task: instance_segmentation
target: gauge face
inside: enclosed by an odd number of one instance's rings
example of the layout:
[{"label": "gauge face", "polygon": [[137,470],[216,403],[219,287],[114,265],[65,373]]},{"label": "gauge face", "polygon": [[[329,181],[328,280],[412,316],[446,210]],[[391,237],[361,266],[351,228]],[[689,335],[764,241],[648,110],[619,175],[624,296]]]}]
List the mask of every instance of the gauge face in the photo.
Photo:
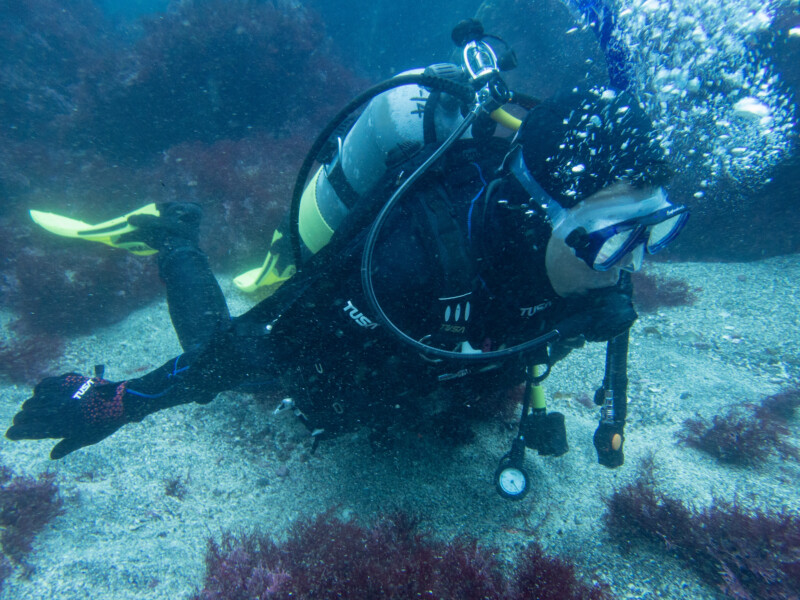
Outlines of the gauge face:
[{"label": "gauge face", "polygon": [[521,498],[527,491],[527,477],[521,469],[514,467],[507,467],[498,472],[497,481],[498,491],[504,496],[510,498]]}]

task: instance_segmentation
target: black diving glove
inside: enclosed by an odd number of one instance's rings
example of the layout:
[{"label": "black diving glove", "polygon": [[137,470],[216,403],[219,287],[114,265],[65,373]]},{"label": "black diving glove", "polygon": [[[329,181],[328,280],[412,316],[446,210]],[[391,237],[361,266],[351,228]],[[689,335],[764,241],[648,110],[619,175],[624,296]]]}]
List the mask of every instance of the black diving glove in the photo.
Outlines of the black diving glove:
[{"label": "black diving glove", "polygon": [[587,313],[590,317],[588,326],[582,331],[587,341],[594,342],[607,341],[628,330],[638,317],[632,303],[631,296],[617,289],[613,290],[595,297]]},{"label": "black diving glove", "polygon": [[25,401],[13,420],[13,425],[6,431],[6,437],[11,440],[57,438],[64,438],[51,450],[50,459],[59,459],[80,448],[97,443],[112,434],[123,425],[134,420],[126,415],[125,402],[127,381],[114,383],[98,378],[91,378],[74,373],[68,373],[55,377],[44,378],[35,388],[33,396]]},{"label": "black diving glove", "polygon": [[599,464],[611,468],[616,468],[624,464],[624,454],[623,450],[624,438],[624,422],[605,423],[600,422],[594,434],[593,441],[597,452]]},{"label": "black diving glove", "polygon": [[[558,342],[553,346],[557,353],[557,359],[563,358],[569,351],[569,346],[575,348],[580,347],[585,342],[596,342],[607,341],[626,331],[634,322],[639,317],[632,305],[631,296],[617,290],[611,290],[579,301],[575,306],[574,314],[555,325],[560,335]],[[558,349],[558,344],[566,345]]]}]

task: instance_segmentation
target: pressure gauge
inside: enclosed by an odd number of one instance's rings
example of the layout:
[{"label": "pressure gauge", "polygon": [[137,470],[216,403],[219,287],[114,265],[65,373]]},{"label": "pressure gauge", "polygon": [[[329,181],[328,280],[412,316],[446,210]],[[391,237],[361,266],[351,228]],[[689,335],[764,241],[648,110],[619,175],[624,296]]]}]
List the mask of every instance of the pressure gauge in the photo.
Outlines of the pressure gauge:
[{"label": "pressure gauge", "polygon": [[528,493],[528,476],[524,469],[518,467],[507,465],[501,465],[495,473],[495,482],[498,493],[504,498],[514,500],[520,500]]}]

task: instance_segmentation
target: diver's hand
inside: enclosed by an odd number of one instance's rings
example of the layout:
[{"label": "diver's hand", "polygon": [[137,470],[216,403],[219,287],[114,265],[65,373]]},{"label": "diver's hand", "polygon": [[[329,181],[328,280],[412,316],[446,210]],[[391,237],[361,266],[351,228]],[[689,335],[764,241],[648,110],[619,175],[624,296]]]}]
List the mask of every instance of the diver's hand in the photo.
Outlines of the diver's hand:
[{"label": "diver's hand", "polygon": [[572,313],[556,325],[555,329],[559,332],[559,342],[581,338],[585,341],[592,342],[608,341],[630,328],[638,316],[632,305],[630,296],[613,289],[609,291],[597,292],[590,297],[574,299]]},{"label": "diver's hand", "polygon": [[32,397],[26,400],[13,420],[13,424],[6,433],[6,437],[12,440],[29,439],[64,438],[51,450],[50,459],[59,459],[79,448],[94,444],[109,436],[127,422],[123,402],[127,382],[112,383],[102,379],[86,377],[75,373],[68,373],[55,377],[48,377],[37,384]]},{"label": "diver's hand", "polygon": [[599,464],[611,468],[615,468],[624,464],[624,455],[623,451],[624,437],[624,422],[606,423],[601,422],[595,432],[593,440],[597,452]]},{"label": "diver's hand", "polygon": [[594,342],[607,341],[624,332],[632,326],[638,315],[633,307],[631,297],[618,291],[614,291],[603,294],[594,299],[593,305],[587,312],[591,315],[590,324],[583,332],[588,342]]}]

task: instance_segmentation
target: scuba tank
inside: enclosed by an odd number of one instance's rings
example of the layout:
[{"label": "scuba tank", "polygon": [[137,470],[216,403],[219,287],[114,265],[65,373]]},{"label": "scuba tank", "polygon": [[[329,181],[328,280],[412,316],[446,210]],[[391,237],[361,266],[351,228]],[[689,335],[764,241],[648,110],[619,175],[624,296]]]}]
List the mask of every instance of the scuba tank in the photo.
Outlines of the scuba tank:
[{"label": "scuba tank", "polygon": [[[363,92],[340,110],[317,137],[298,172],[292,199],[287,236],[280,232],[274,234],[269,254],[261,267],[236,278],[235,282],[239,288],[249,292],[263,285],[274,286],[269,295],[288,279],[295,279],[290,287],[300,289],[309,285],[330,267],[363,242],[361,273],[362,285],[368,304],[378,319],[392,335],[426,355],[472,362],[490,362],[541,347],[563,335],[559,330],[552,330],[524,343],[487,352],[453,351],[429,345],[406,334],[388,318],[374,292],[372,261],[377,240],[390,213],[419,178],[482,117],[487,116],[514,130],[522,123],[501,108],[509,102],[529,109],[539,103],[536,99],[508,90],[499,72],[516,66],[515,53],[509,48],[499,57],[485,39],[497,37],[485,34],[479,21],[465,20],[453,30],[452,38],[461,49],[461,65],[444,63],[398,75]],[[384,180],[390,168],[406,167],[399,172],[392,196],[384,202],[383,194],[370,193]],[[344,138],[339,134],[352,116],[367,105]],[[263,317],[269,310],[257,306],[249,312]],[[314,163],[322,164],[306,185]],[[281,296],[294,297],[296,292],[287,292]],[[293,277],[296,271],[302,271],[302,277]],[[437,101],[430,107],[434,94]]]},{"label": "scuba tank", "polygon": [[[343,140],[338,138],[338,149],[330,161],[319,168],[303,192],[300,203],[299,233],[306,248],[315,254],[327,244],[334,232],[356,204],[369,197],[369,193],[385,176],[389,168],[411,159],[428,143],[441,144],[463,120],[460,110],[460,103],[451,97],[446,101],[436,102],[433,111],[433,140],[426,139],[425,124],[429,117],[425,115],[431,92],[421,86],[405,85],[380,94],[371,101]],[[423,70],[419,69],[400,74],[422,74]]]}]

